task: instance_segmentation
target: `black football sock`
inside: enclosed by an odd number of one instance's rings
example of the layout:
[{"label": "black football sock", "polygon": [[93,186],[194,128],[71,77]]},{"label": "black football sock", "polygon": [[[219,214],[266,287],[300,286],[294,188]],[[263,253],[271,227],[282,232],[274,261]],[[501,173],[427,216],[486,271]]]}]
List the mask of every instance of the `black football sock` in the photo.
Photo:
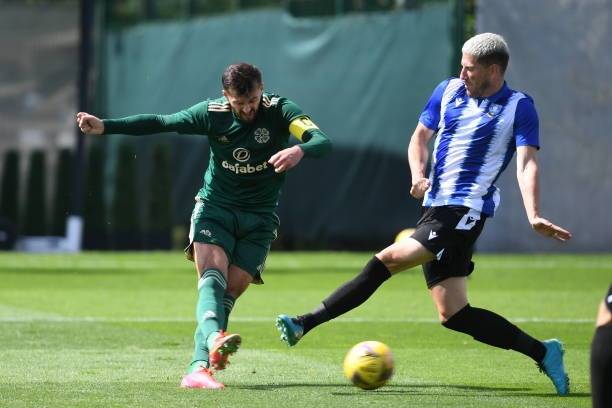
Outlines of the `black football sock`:
[{"label": "black football sock", "polygon": [[324,300],[321,305],[310,313],[298,317],[304,328],[304,333],[321,324],[337,317],[357,307],[366,301],[377,289],[382,283],[391,277],[391,274],[383,262],[374,256],[366,265],[361,272],[351,280],[345,283]]},{"label": "black football sock", "polygon": [[545,354],[546,349],[542,343],[522,331],[517,327],[501,316],[489,310],[471,307],[469,304],[462,309],[442,324],[447,328],[470,335],[476,340],[495,347],[515,350],[532,358],[537,362],[541,362]]},{"label": "black football sock", "polygon": [[544,358],[546,353],[546,349],[542,342],[532,337],[517,327],[518,333],[514,343],[510,348],[511,349],[519,352],[532,358],[535,362],[540,363],[542,362]]},{"label": "black football sock", "polygon": [[597,328],[591,345],[590,367],[591,385],[591,389],[593,408],[607,408],[612,407],[612,387],[609,386],[612,384],[612,325],[605,325]]},{"label": "black football sock", "polygon": [[316,309],[311,312],[301,316],[297,316],[298,322],[302,325],[304,330],[303,334],[305,334],[313,328],[321,324],[330,320],[330,318],[325,305],[321,303]]}]

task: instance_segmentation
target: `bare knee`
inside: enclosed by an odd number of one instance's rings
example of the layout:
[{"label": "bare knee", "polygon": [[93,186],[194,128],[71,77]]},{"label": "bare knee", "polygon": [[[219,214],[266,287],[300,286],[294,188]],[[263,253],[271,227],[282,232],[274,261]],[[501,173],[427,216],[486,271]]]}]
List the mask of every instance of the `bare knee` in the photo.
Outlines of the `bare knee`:
[{"label": "bare knee", "polygon": [[468,304],[467,293],[464,277],[455,277],[451,278],[448,278],[433,287],[429,290],[437,310],[440,323],[445,323]]},{"label": "bare knee", "polygon": [[400,258],[396,252],[387,250],[381,251],[374,255],[391,271],[400,263]]},{"label": "bare knee", "polygon": [[455,315],[458,311],[462,309],[462,308],[450,307],[446,306],[438,307],[438,315],[439,323],[443,324],[445,323]]},{"label": "bare knee", "polygon": [[194,260],[198,276],[200,276],[208,269],[217,269],[222,272],[225,277],[227,274],[229,262],[224,250],[219,246],[195,242],[193,247],[194,255]]},{"label": "bare knee", "polygon": [[253,279],[249,273],[242,269],[232,264],[229,269],[228,278],[228,285],[226,291],[226,293],[236,299],[240,296],[246,291]]},{"label": "bare knee", "polygon": [[376,254],[375,255],[385,266],[392,274],[402,271],[407,269],[406,264],[405,254],[400,251],[392,246],[384,249]]},{"label": "bare knee", "polygon": [[236,299],[240,296],[245,292],[249,285],[249,283],[243,283],[229,282],[226,291],[226,293],[235,299]]},{"label": "bare knee", "polygon": [[452,315],[450,312],[445,309],[438,309],[438,319],[440,324],[442,324],[449,320]]},{"label": "bare knee", "polygon": [[393,273],[399,272],[427,262],[433,258],[433,255],[417,241],[411,238],[409,238],[393,244],[376,254],[376,257],[383,262],[388,269]]}]

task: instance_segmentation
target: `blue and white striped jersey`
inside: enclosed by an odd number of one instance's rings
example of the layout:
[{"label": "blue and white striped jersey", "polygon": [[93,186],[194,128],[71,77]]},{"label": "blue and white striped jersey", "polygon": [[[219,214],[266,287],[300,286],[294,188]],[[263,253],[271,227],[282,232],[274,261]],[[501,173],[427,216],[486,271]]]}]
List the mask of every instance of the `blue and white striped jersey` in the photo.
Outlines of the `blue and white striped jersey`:
[{"label": "blue and white striped jersey", "polygon": [[419,119],[424,126],[437,132],[429,177],[431,185],[424,198],[423,206],[461,205],[478,211],[488,216],[493,216],[500,201],[499,190],[494,184],[512,158],[517,146],[529,145],[539,148],[539,127],[537,113],[532,99],[527,95],[509,88],[505,82],[501,90],[487,98],[472,98],[467,95],[465,85],[461,79],[453,78],[444,81],[436,87]]}]

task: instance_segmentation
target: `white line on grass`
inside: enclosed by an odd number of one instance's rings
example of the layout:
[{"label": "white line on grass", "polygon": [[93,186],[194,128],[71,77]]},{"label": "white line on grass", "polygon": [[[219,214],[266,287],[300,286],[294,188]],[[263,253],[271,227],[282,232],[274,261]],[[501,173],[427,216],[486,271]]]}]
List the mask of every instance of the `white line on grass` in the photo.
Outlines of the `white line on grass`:
[{"label": "white line on grass", "polygon": [[[42,317],[32,316],[0,316],[0,323],[26,323],[30,322],[53,323],[164,323],[189,323],[194,321],[193,319],[176,317],[133,317],[119,318],[97,317],[77,317],[55,316]],[[367,324],[380,323],[433,323],[438,324],[439,320],[427,318],[340,318],[333,321],[339,323],[363,323]],[[577,324],[594,323],[594,319],[590,318],[554,318],[532,317],[514,317],[507,320],[519,323],[548,323]],[[229,318],[233,322],[244,322],[248,323],[253,322],[274,322],[275,317],[242,317],[238,316]]]}]

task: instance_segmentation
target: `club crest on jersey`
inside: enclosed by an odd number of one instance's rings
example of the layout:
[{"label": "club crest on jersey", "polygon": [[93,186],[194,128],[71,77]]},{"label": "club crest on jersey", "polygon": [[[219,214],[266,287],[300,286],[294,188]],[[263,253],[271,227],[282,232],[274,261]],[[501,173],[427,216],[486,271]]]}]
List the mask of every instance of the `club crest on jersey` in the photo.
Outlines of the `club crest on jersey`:
[{"label": "club crest on jersey", "polygon": [[250,153],[247,149],[243,148],[235,148],[232,154],[235,160],[239,162],[246,162],[250,157]]},{"label": "club crest on jersey", "polygon": [[264,128],[259,128],[254,131],[255,136],[255,140],[259,143],[263,144],[268,142],[270,138],[270,133],[268,129]]},{"label": "club crest on jersey", "polygon": [[502,108],[502,106],[497,104],[491,104],[491,105],[487,114],[491,117],[495,116],[501,112]]}]

